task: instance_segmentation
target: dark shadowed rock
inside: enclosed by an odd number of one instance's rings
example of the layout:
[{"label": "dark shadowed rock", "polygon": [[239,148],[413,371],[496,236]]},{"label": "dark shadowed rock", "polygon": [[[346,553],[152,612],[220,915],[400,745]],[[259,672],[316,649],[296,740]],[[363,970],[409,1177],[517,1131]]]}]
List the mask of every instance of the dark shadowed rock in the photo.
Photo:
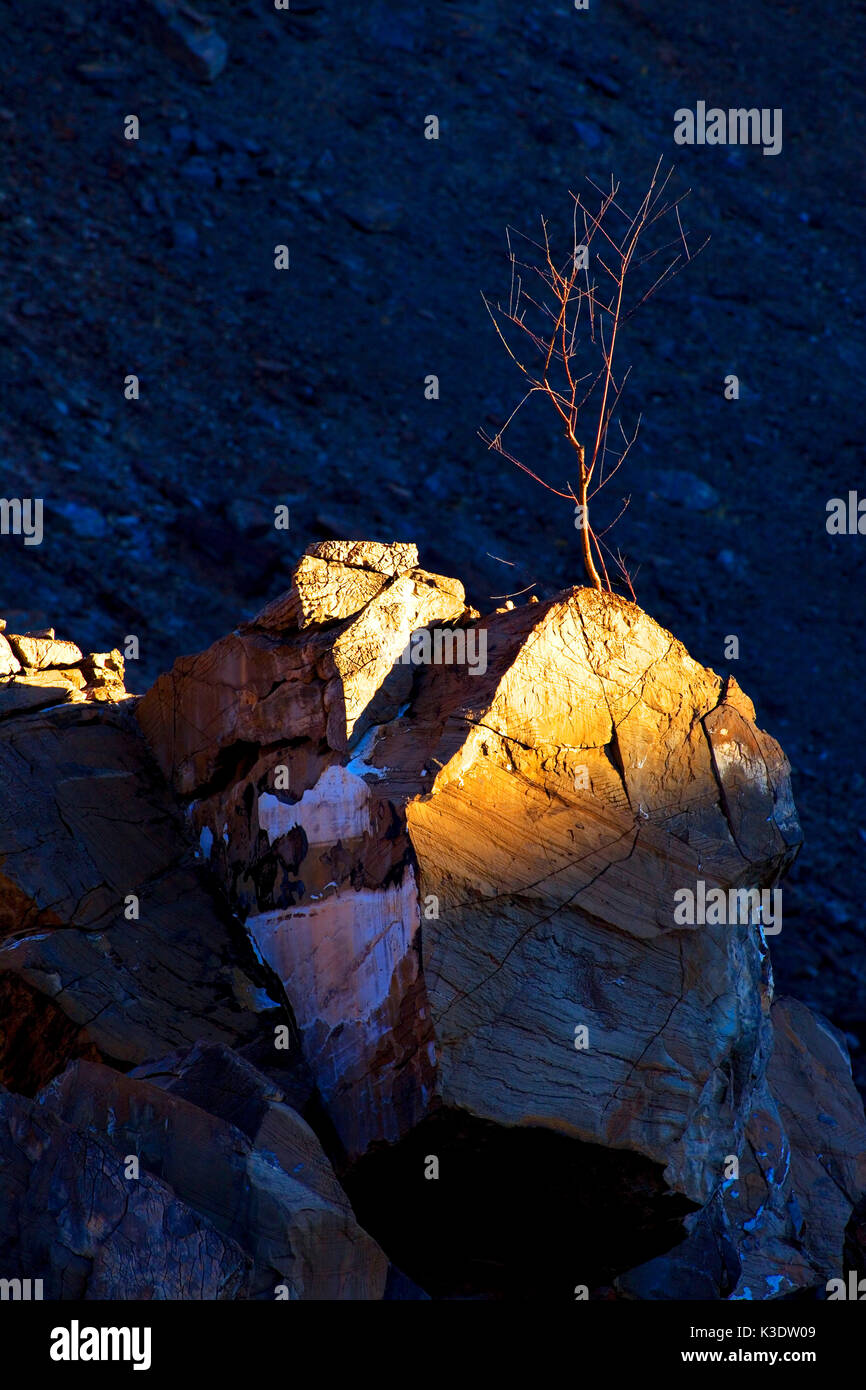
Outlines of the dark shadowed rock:
[{"label": "dark shadowed rock", "polygon": [[44,1300],[231,1299],[244,1296],[250,1261],[235,1241],[214,1229],[209,1221],[176,1196],[167,1184],[145,1171],[136,1179],[126,1178],[124,1156],[103,1137],[77,1128],[34,1101],[0,1092],[0,1265],[4,1278],[42,1279]]},{"label": "dark shadowed rock", "polygon": [[[269,1298],[282,1283],[301,1299],[381,1299],[385,1284],[388,1260],[355,1221],[346,1196],[333,1178],[315,1136],[299,1117],[278,1101],[272,1102],[253,1143],[240,1129],[170,1091],[89,1062],[75,1062],[39,1096],[44,1106],[77,1127],[97,1135],[107,1134],[118,1151],[137,1154],[143,1167],[166,1182],[178,1196],[253,1256],[248,1296]],[[247,1074],[229,1062],[227,1072]]]},{"label": "dark shadowed rock", "polygon": [[[268,993],[269,980],[224,905],[202,879],[171,796],[123,706],[78,704],[0,723],[0,996],[19,1006],[3,1034],[0,1076],[30,1092],[49,1077],[53,1050],[44,1046],[39,1031],[48,1027],[54,1051],[53,1072],[72,1057],[97,1055],[128,1066],[200,1040],[247,1044],[287,1015]],[[29,999],[27,1023],[18,1010]],[[27,1076],[27,1031],[32,1068]]]},{"label": "dark shadowed rock", "polygon": [[285,1092],[260,1070],[222,1044],[199,1044],[188,1051],[154,1063],[147,1063],[130,1073],[130,1078],[144,1080],[195,1105],[242,1131],[254,1147],[274,1153],[284,1171],[328,1200],[348,1210],[346,1198],[312,1129],[287,1102]]},{"label": "dark shadowed rock", "polygon": [[142,16],[146,28],[154,41],[166,55],[186,68],[201,81],[211,82],[217,78],[225,66],[228,50],[226,42],[216,31],[204,11],[206,0],[202,0],[195,8],[181,0],[144,0]]}]

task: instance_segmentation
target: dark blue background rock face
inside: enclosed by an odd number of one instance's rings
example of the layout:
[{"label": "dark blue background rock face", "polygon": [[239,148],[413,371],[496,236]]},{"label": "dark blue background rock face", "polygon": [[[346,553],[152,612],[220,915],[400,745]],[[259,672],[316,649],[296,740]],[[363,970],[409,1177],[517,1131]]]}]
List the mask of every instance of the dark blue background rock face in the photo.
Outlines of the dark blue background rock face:
[{"label": "dark blue background rock face", "polygon": [[[864,776],[856,740],[862,681],[864,536],[827,536],[826,501],[866,485],[862,460],[863,293],[862,12],[752,1],[683,7],[622,0],[576,12],[565,0],[539,7],[495,0],[413,7],[387,0],[271,10],[263,3],[201,0],[229,55],[212,82],[220,47],[205,37],[187,61],[161,26],[118,0],[28,7],[2,0],[1,215],[4,235],[0,494],[45,498],[45,541],[37,548],[0,536],[0,605],[13,631],[53,624],[89,649],[108,650],[137,633],[143,654],[127,683],[140,691],[181,652],[199,650],[286,585],[292,560],[309,541],[334,535],[417,541],[428,568],[464,576],[474,605],[533,584],[541,599],[581,577],[571,508],[483,449],[475,431],[500,427],[522,388],[494,335],[479,294],[507,294],[506,224],[533,233],[543,212],[563,245],[570,241],[570,191],[615,173],[634,202],[661,153],[677,161],[677,190],[692,186],[685,223],[709,247],[628,329],[623,359],[634,363],[624,419],[645,418],[632,459],[597,505],[601,524],[634,499],[613,536],[629,557],[639,601],[707,664],[741,679],[791,758],[807,847],[786,886],[785,929],[773,948],[778,982],[829,1015],[846,1033],[864,1086]],[[674,111],[698,103],[783,109],[784,149],[674,146]],[[573,465],[554,422],[528,411],[512,441],[520,457],[558,487]],[[273,529],[275,505],[290,506],[291,532]],[[290,246],[291,270],[274,270],[275,245]],[[724,400],[723,378],[740,376],[740,400]],[[139,115],[140,140],[123,139],[126,114]],[[123,399],[127,374],[140,376],[141,399]],[[439,141],[423,139],[426,115],[439,115]],[[724,660],[727,635],[740,636],[740,661]],[[439,376],[439,400],[423,398],[427,375]],[[679,498],[670,478],[689,474]]]}]

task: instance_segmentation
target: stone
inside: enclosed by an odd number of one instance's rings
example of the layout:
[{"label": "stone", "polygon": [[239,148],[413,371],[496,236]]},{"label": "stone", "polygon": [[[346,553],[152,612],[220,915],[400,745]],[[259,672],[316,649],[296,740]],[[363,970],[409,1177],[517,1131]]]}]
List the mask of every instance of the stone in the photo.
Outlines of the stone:
[{"label": "stone", "polygon": [[328,540],[315,543],[308,547],[305,554],[328,562],[336,562],[394,577],[419,567],[418,548],[412,543]]},{"label": "stone", "polygon": [[293,625],[303,628],[344,619],[360,611],[388,582],[387,576],[377,572],[335,562],[330,562],[308,555],[303,557],[295,571],[293,587],[289,592],[265,607],[249,626],[277,632]]},{"label": "stone", "polygon": [[256,1149],[273,1153],[284,1170],[325,1199],[349,1212],[348,1202],[313,1130],[288,1102],[285,1089],[236,1052],[222,1044],[200,1043],[188,1050],[141,1066],[129,1073],[131,1078],[144,1080],[203,1109],[241,1130]]},{"label": "stone", "polygon": [[862,1104],[853,1083],[847,1047],[841,1034],[826,1020],[797,1000],[777,997],[770,1012],[774,1042],[765,1077],[746,1130],[739,1183],[731,1184],[725,1199],[733,1224],[738,1227],[743,1274],[734,1296],[750,1300],[777,1297],[803,1287],[823,1287],[830,1278],[841,1276],[846,1226],[866,1187],[866,1127]]},{"label": "stone", "polygon": [[575,119],[572,125],[582,145],[588,149],[594,149],[601,145],[604,137],[602,131],[595,122],[584,119]]},{"label": "stone", "polygon": [[[215,729],[197,682],[180,662],[171,678],[173,699],[160,708],[157,689],[143,699],[137,715],[182,795],[194,798],[193,825],[213,848],[225,824],[229,845],[214,863],[244,913],[258,944],[295,995],[300,1024],[329,1095],[336,1086],[354,1118],[337,1124],[350,1149],[399,1132],[402,1122],[352,1095],[356,1083],[365,1095],[366,1048],[391,1037],[384,1070],[404,1067],[403,1036],[421,1069],[410,1113],[431,1079],[421,1059],[436,1051],[439,1078],[460,1074],[454,1097],[484,1113],[482,1072],[473,1081],[447,1040],[463,1033],[482,1000],[487,958],[501,949],[515,966],[534,945],[513,953],[528,902],[537,892],[539,913],[602,923],[634,939],[634,970],[642,953],[639,940],[671,936],[653,954],[660,967],[658,1015],[680,970],[681,934],[672,932],[673,886],[701,872],[732,882],[779,872],[800,842],[788,819],[751,858],[737,847],[720,796],[704,720],[722,701],[723,682],[691,661],[680,645],[632,606],[579,589],[564,599],[498,614],[479,625],[487,639],[488,673],[473,681],[455,667],[421,668],[400,694],[411,697],[411,715],[399,716],[398,700],[380,701],[390,675],[414,675],[396,662],[409,632],[439,616],[456,617],[462,589],[448,614],[445,583],[413,569],[379,591],[355,617],[316,648],[319,672],[337,671],[340,719],[288,719],[292,742],[325,738],[334,755],[343,753],[362,713],[369,733],[349,759],[279,749],[279,725],[258,734],[272,767],[284,757],[290,770],[288,796],[266,790],[260,760],[208,807],[206,766],[195,781],[188,778],[186,752],[165,742],[185,729]],[[423,926],[426,1002],[418,967],[419,900],[433,895],[450,927]],[[573,1131],[610,1141],[623,1124],[622,1096],[600,1132],[588,1097],[586,1118]],[[289,675],[307,650],[302,636],[287,635],[268,660]],[[705,982],[709,1000],[743,962],[726,944],[722,974]],[[783,785],[787,767],[779,754],[763,781],[772,811],[771,785]],[[259,881],[263,834],[282,865]],[[272,892],[276,877],[287,894],[292,873],[304,878],[291,902],[281,907]],[[653,1152],[662,1155],[683,1115],[678,1103]],[[401,805],[403,830],[382,847],[382,831]],[[525,828],[544,814],[546,836],[536,852]],[[216,677],[227,653],[218,644],[203,660]],[[427,1001],[444,1023],[435,1050]],[[513,1123],[522,1110],[512,1077],[513,1110],[496,1116]],[[329,1042],[339,1017],[360,1020],[339,1030],[339,1051]],[[588,768],[589,790],[574,791],[576,768]],[[611,1095],[618,1094],[631,1065],[624,1054],[620,1084],[610,1075]],[[407,1009],[416,1014],[414,1030],[399,1022]],[[461,959],[460,937],[478,943]],[[561,1082],[576,1099],[567,1065]],[[247,725],[233,721],[236,737],[247,738]],[[328,998],[328,1011],[319,1017],[315,1000]],[[752,948],[755,977],[760,978],[760,953]],[[639,1026],[651,1038],[652,1012]],[[523,899],[519,911],[508,906],[512,893]]]},{"label": "stone", "polygon": [[0,630],[0,677],[4,677],[9,675],[17,673],[21,670],[21,666],[12,649],[7,639],[2,634],[2,630]]},{"label": "stone", "polygon": [[86,540],[105,540],[111,532],[111,522],[103,512],[94,507],[80,504],[70,500],[62,503],[55,503],[55,509],[65,520],[76,537]]},{"label": "stone", "polygon": [[[555,1297],[582,1278],[602,1297],[764,1300],[818,1291],[850,1260],[866,1208],[866,1127],[843,1036],[797,1001],[775,999],[769,946],[783,923],[781,883],[802,842],[786,758],[735,680],[706,669],[634,603],[584,587],[478,617],[458,581],[422,570],[414,546],[337,540],[313,545],[295,567],[291,589],[204,652],[180,659],[139,702],[125,697],[121,654],[93,654],[68,667],[9,674],[4,691],[64,679],[67,705],[9,713],[0,730],[0,1080],[40,1099],[74,1130],[145,1155],[148,1170],[248,1258],[242,1296],[270,1298],[281,1281],[293,1298],[512,1297],[522,1289],[544,1224],[549,1249],[537,1296]],[[531,1207],[514,1197],[527,1175],[545,1174]],[[450,1183],[423,1182],[432,1155]]]},{"label": "stone", "polygon": [[108,654],[91,654],[85,657],[74,642],[56,640],[53,627],[18,635],[0,636],[0,721],[72,702],[108,701],[115,702],[128,698],[123,679],[123,660],[118,650]]},{"label": "stone", "polygon": [[229,1241],[242,1247],[252,1258],[248,1297],[274,1298],[277,1287],[286,1283],[299,1299],[382,1299],[389,1261],[355,1221],[347,1198],[335,1182],[326,1183],[326,1161],[312,1131],[277,1101],[258,1134],[259,1148],[236,1126],[209,1113],[173,1092],[91,1062],[75,1061],[39,1095],[43,1106],[80,1130],[100,1136],[108,1134],[118,1153],[137,1153],[143,1169],[155,1175]]},{"label": "stone", "polygon": [[[650,1298],[678,1288],[699,1297],[734,1297],[741,1284],[763,1297],[806,1286],[841,1259],[842,1234],[865,1176],[852,1171],[846,1192],[824,1205],[814,1247],[800,1255],[793,1227],[779,1227],[766,1247],[751,1234],[762,1215],[760,1174],[718,1200],[726,1159],[746,1152],[767,1123],[789,1148],[806,1128],[779,1108],[800,1054],[781,1048],[766,938],[757,919],[681,923],[674,910],[681,890],[771,893],[795,857],[801,840],[785,754],[756,724],[753,704],[735,682],[699,666],[676,639],[626,600],[584,588],[475,620],[457,583],[411,566],[379,586],[369,552],[344,606],[345,568],[359,543],[334,542],[297,566],[292,602],[173,670],[138,706],[140,723],[187,810],[206,857],[293,1006],[307,1063],[354,1172],[386,1144],[401,1145],[438,1115],[471,1116],[473,1124],[543,1128],[589,1149],[639,1156],[687,1203],[684,1241],[622,1277],[622,1293]],[[474,634],[485,663],[406,664],[407,635],[440,623]],[[852,1160],[863,1110],[848,1082],[839,1093]],[[263,716],[281,678],[320,695],[293,699]],[[213,689],[231,689],[232,713],[211,714]],[[245,743],[243,761],[223,759],[232,737]],[[802,1158],[808,1169],[822,1149],[814,1132]],[[247,652],[245,686],[233,648],[241,640]],[[839,1048],[828,1056],[828,1073],[847,1065]]]},{"label": "stone", "polygon": [[366,194],[357,195],[348,192],[343,194],[338,205],[340,211],[352,226],[368,234],[379,234],[394,231],[403,223],[404,209],[400,203]]},{"label": "stone", "polygon": [[51,668],[72,666],[83,660],[83,654],[74,642],[58,641],[53,638],[33,635],[19,636],[9,633],[6,637],[21,665],[35,671],[42,671]]},{"label": "stone", "polygon": [[189,797],[215,779],[232,777],[232,771],[245,767],[251,750],[269,741],[272,730],[292,727],[317,742],[324,737],[327,720],[323,699],[324,682],[316,678],[316,666],[330,648],[327,634],[314,633],[288,656],[269,634],[240,630],[225,637],[206,652],[178,659],[169,673],[160,676],[138,705],[135,714],[164,773],[170,769],[175,789],[183,797]]},{"label": "stone", "polygon": [[163,52],[186,68],[198,79],[205,82],[213,82],[225,68],[228,52],[227,42],[215,31],[210,20],[198,10],[180,0],[144,0],[144,15],[148,29]]},{"label": "stone", "polygon": [[293,1026],[280,998],[271,998],[273,983],[195,863],[183,822],[124,705],[78,703],[0,723],[0,998],[29,999],[35,1034],[40,1018],[60,1047],[34,1050],[33,1071],[22,1076],[24,1038],[4,1033],[0,1054],[0,1079],[31,1091],[83,1051],[128,1067],[199,1040],[250,1043],[282,1021]]},{"label": "stone", "polygon": [[63,704],[73,697],[75,686],[57,670],[34,674],[24,673],[10,680],[0,681],[0,721],[32,711]]},{"label": "stone", "polygon": [[0,1266],[6,1279],[42,1279],[44,1300],[223,1300],[245,1296],[250,1260],[233,1239],[217,1232],[211,1223],[178,1198],[164,1181],[144,1170],[134,1181],[125,1176],[124,1156],[104,1136],[70,1125],[44,1105],[0,1090]]},{"label": "stone", "polygon": [[[215,776],[218,766],[247,748],[278,741],[287,726],[315,744],[327,739],[332,749],[343,750],[384,712],[399,708],[412,668],[393,669],[415,628],[433,623],[455,623],[467,614],[462,586],[414,567],[415,547],[346,542],[324,542],[307,552],[314,561],[336,563],[338,576],[346,565],[358,572],[358,582],[346,591],[354,597],[336,601],[337,581],[327,579],[304,557],[296,569],[292,591],[198,657],[183,658],[149,690],[137,708],[137,718],[160,763],[182,796],[190,796]],[[328,631],[320,630],[321,623],[363,598],[370,595],[359,610]],[[280,632],[303,629],[301,640],[281,641]]]},{"label": "stone", "polygon": [[117,701],[127,698],[125,687],[125,663],[118,648],[106,653],[91,653],[83,659],[80,668],[85,678],[87,694],[92,701]]},{"label": "stone", "polygon": [[292,588],[265,606],[247,626],[277,633],[294,626],[302,628],[347,618],[360,610],[384,588],[387,580],[418,568],[418,550],[413,544],[331,540],[315,543],[309,546],[294,571]]},{"label": "stone", "polygon": [[329,746],[342,751],[348,747],[353,735],[359,735],[379,720],[394,717],[408,689],[409,668],[394,666],[409,644],[413,631],[434,625],[454,623],[465,617],[464,589],[418,569],[399,575],[382,589],[334,640],[323,669],[334,672],[324,692]]}]

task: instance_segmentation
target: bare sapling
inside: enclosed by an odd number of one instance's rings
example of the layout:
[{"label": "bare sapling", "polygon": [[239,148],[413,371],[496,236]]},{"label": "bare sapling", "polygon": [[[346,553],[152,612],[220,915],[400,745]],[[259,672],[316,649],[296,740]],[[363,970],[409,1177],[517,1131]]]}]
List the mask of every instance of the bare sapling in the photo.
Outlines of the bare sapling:
[{"label": "bare sapling", "polygon": [[[615,557],[602,539],[611,526],[599,534],[590,522],[590,504],[600,489],[609,483],[624,463],[638,435],[640,415],[629,435],[621,422],[619,408],[631,367],[621,371],[617,354],[624,324],[692,258],[678,208],[689,191],[670,201],[666,191],[674,169],[664,172],[660,160],[636,211],[629,214],[619,201],[620,185],[612,180],[609,192],[587,179],[593,195],[573,194],[572,245],[568,259],[559,265],[554,258],[547,220],[542,218],[542,240],[538,241],[507,229],[511,279],[507,307],[483,297],[500,339],[525,378],[527,391],[496,435],[480,432],[482,440],[557,497],[568,499],[575,505],[575,526],[580,530],[583,564],[591,586],[613,592],[604,553],[614,562],[634,599],[631,579],[619,552]],[[577,460],[577,482],[558,489],[512,455],[504,444],[504,435],[527,400],[539,392],[553,405]],[[511,238],[518,237],[531,249],[519,260]]]}]

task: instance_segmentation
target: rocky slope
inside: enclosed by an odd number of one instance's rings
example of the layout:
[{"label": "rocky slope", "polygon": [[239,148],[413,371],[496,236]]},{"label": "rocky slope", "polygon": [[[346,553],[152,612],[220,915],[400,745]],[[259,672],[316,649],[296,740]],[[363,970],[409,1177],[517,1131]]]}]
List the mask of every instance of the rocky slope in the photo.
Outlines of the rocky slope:
[{"label": "rocky slope", "polygon": [[[2,1],[0,181],[4,290],[0,343],[2,496],[45,498],[44,544],[0,538],[0,609],[18,630],[56,624],[99,651],[139,634],[142,653],[127,682],[139,694],[181,653],[201,649],[287,584],[295,556],[310,541],[336,536],[402,535],[420,545],[428,568],[462,577],[475,607],[530,584],[547,599],[580,577],[570,506],[559,509],[527,478],[484,450],[476,431],[498,429],[518,401],[519,381],[489,324],[479,293],[506,294],[506,225],[534,234],[544,213],[557,239],[571,235],[570,189],[616,177],[633,200],[661,154],[676,162],[687,227],[708,249],[628,326],[626,428],[644,413],[632,459],[596,502],[602,526],[633,500],[611,537],[627,554],[641,606],[682,638],[697,661],[737,677],[791,757],[806,847],[787,882],[786,919],[799,927],[775,942],[776,977],[844,1029],[866,1094],[865,771],[850,749],[851,714],[861,702],[864,610],[863,538],[826,534],[826,501],[862,487],[862,379],[866,371],[862,61],[866,38],[864,7],[698,0],[592,0],[589,9],[482,0],[410,6],[399,0],[305,0],[282,12],[261,0],[193,0],[193,54],[158,17],[168,0],[67,0],[60,6]],[[675,146],[674,111],[697,102],[784,109],[784,148]],[[525,413],[515,452],[557,487],[571,476],[570,450],[541,411]],[[273,530],[276,503],[291,507],[291,535]],[[274,271],[274,244],[290,244],[291,270]],[[124,138],[125,113],[139,114],[140,139]],[[739,374],[740,400],[724,400],[727,373]],[[440,140],[424,139],[426,113],[439,115]],[[139,375],[140,399],[125,398],[126,374]],[[725,655],[727,634],[739,635],[739,661]],[[424,398],[429,373],[439,376],[439,399]]]}]

